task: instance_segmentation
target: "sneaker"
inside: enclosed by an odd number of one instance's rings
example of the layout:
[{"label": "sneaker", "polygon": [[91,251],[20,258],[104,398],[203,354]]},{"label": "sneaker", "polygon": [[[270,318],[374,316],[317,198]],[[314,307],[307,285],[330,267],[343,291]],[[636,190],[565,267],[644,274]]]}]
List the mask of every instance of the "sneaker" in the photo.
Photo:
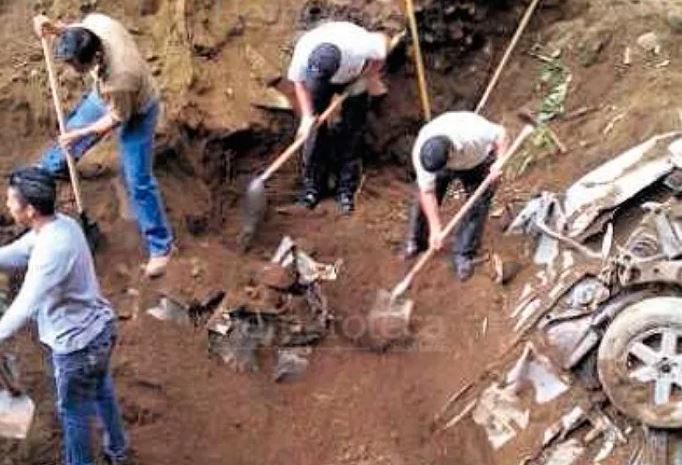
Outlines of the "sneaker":
[{"label": "sneaker", "polygon": [[338,207],[342,215],[349,215],[353,212],[354,208],[354,204],[352,195],[343,193],[345,194],[339,194],[337,199]]},{"label": "sneaker", "polygon": [[151,279],[160,277],[165,274],[166,269],[171,258],[171,252],[168,252],[166,255],[152,256],[147,263],[144,268],[144,273],[146,277]]},{"label": "sneaker", "polygon": [[300,198],[299,203],[309,209],[314,209],[317,204],[318,204],[319,200],[318,196],[315,193],[311,192],[307,192]]},{"label": "sneaker", "polygon": [[463,282],[469,279],[473,275],[474,269],[472,260],[469,257],[461,255],[455,255],[453,262],[454,269],[457,276],[459,280]]}]

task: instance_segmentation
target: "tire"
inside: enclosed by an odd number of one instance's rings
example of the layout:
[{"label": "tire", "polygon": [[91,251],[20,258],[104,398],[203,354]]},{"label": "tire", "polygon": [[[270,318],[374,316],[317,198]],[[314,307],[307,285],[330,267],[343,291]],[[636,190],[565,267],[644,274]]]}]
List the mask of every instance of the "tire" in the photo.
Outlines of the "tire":
[{"label": "tire", "polygon": [[627,305],[606,330],[598,351],[597,368],[602,387],[614,405],[626,415],[655,428],[676,428],[682,426],[682,296],[668,296],[644,297],[638,301]]}]

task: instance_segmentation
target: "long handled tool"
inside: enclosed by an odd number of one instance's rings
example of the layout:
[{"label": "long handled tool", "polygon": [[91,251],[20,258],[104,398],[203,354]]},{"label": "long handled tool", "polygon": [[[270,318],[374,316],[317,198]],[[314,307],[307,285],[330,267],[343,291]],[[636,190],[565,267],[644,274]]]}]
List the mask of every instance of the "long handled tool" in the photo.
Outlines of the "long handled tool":
[{"label": "long handled tool", "polygon": [[[238,239],[243,250],[247,250],[254,235],[267,210],[267,198],[265,190],[265,182],[301,148],[306,141],[306,137],[299,137],[280,155],[268,166],[264,172],[250,182],[242,202],[242,228]],[[341,95],[331,102],[329,106],[316,120],[315,128],[319,128],[354,91],[356,85],[362,86],[363,75],[357,81],[349,85]],[[388,54],[392,53],[404,39],[407,31],[403,31],[391,38],[388,48]]]},{"label": "long handled tool", "polygon": [[[374,305],[369,314],[368,319],[371,342],[373,346],[384,347],[391,342],[406,335],[413,304],[411,300],[401,298],[408,289],[415,277],[436,252],[436,249],[429,248],[419,259],[403,279],[389,292],[383,290],[379,291]],[[533,130],[532,125],[525,125],[506,153],[498,158],[491,169],[491,174],[487,176],[463,206],[441,232],[441,239],[446,238],[450,233],[462,220],[495,180],[494,172],[499,172],[519,148]]]},{"label": "long handled tool", "polygon": [[405,13],[407,14],[414,50],[414,58],[417,72],[418,84],[418,88],[425,121],[431,121],[431,110],[427,87],[423,58],[419,39],[418,28],[415,15],[413,1],[411,0],[405,0]]},{"label": "long handled tool", "polygon": [[[264,172],[252,180],[248,186],[242,204],[242,228],[239,240],[241,245],[245,250],[249,246],[258,226],[265,215],[267,208],[267,196],[265,190],[265,182],[295,154],[297,150],[301,148],[306,141],[306,137],[300,135],[291,145],[268,166]],[[327,109],[318,117],[315,123],[315,128],[319,128],[334,112],[343,102],[351,92],[351,87],[342,94],[331,102]]]},{"label": "long handled tool", "polygon": [[19,439],[25,438],[32,423],[35,411],[35,406],[33,402],[25,393],[19,382],[13,358],[6,354],[0,352],[0,437]]},{"label": "long handled tool", "polygon": [[[101,238],[102,234],[98,224],[88,217],[83,204],[78,174],[74,160],[69,150],[63,147],[64,154],[67,164],[72,187],[74,193],[77,209],[83,230],[91,250],[94,250]],[[59,96],[57,82],[55,74],[51,51],[47,40],[43,37],[41,40],[48,76],[50,88],[61,134],[66,133],[67,129],[65,124],[65,120]]]},{"label": "long handled tool", "polygon": [[540,0],[533,0],[527,9],[517,29],[498,66],[495,71],[493,76],[486,89],[475,110],[478,114],[486,103],[499,79],[506,64],[531,18]]}]

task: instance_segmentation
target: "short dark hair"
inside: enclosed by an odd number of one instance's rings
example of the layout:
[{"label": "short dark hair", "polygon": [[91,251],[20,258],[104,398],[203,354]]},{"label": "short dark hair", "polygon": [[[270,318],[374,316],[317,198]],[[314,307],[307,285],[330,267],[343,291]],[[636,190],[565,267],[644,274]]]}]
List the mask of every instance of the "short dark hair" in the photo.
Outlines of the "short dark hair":
[{"label": "short dark hair", "polygon": [[9,175],[9,187],[16,189],[23,202],[32,206],[43,216],[48,216],[55,213],[56,195],[56,184],[51,174],[43,168],[36,166],[18,168]]},{"label": "short dark hair", "polygon": [[429,172],[435,172],[439,171],[445,167],[447,163],[449,155],[449,151],[452,144],[449,138],[442,136],[435,136],[425,141],[420,151],[420,161],[425,170]]},{"label": "short dark hair", "polygon": [[87,29],[80,27],[67,27],[58,37],[55,44],[55,56],[58,60],[87,66],[93,63],[97,52],[102,49],[101,40],[93,33]]}]

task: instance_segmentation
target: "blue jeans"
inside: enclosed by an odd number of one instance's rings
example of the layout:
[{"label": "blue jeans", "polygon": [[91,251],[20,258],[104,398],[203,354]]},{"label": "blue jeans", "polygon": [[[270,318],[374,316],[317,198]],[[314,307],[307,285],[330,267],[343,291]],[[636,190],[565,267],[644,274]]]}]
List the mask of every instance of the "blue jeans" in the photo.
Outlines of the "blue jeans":
[{"label": "blue jeans", "polygon": [[51,354],[57,398],[57,414],[62,428],[64,465],[92,465],[94,461],[90,441],[91,421],[98,417],[103,427],[103,445],[105,455],[114,463],[124,459],[127,453],[128,446],[114,392],[113,380],[110,374],[109,365],[110,358],[115,339],[113,322],[111,323],[84,349],[68,354]]},{"label": "blue jeans", "polygon": [[[134,115],[117,129],[120,168],[131,206],[134,212],[148,252],[152,256],[165,255],[171,250],[173,238],[163,207],[157,182],[152,172],[153,152],[153,140],[159,109],[157,101],[146,106],[141,114]],[[106,113],[106,106],[94,90],[84,96],[70,115],[66,124],[68,129],[84,127],[96,121]],[[54,144],[43,153],[39,165],[54,174],[62,172],[66,169],[65,158],[58,144]],[[96,135],[91,135],[81,138],[70,146],[73,157],[77,160],[102,138]]]}]

